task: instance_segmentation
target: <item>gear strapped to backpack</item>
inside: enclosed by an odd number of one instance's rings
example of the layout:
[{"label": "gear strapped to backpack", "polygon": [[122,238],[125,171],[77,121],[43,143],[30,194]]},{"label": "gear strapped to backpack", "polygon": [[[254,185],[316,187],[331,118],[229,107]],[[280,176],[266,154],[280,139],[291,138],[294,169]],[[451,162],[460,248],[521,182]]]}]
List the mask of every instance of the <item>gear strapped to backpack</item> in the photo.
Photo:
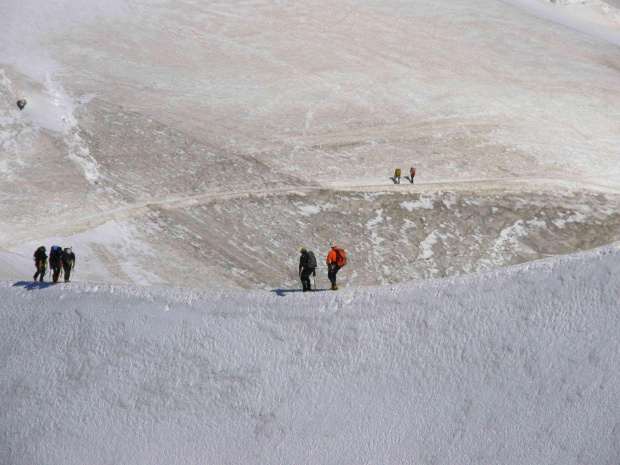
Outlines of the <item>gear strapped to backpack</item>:
[{"label": "gear strapped to backpack", "polygon": [[307,264],[308,268],[314,269],[317,267],[317,263],[316,258],[312,251],[308,251],[306,252],[307,256]]},{"label": "gear strapped to backpack", "polygon": [[59,246],[52,246],[50,253],[49,260],[51,265],[55,265],[60,266],[60,264],[62,253],[62,248]]},{"label": "gear strapped to backpack", "polygon": [[346,265],[346,254],[344,250],[342,249],[337,249],[337,248],[333,250],[335,250],[337,258],[336,259],[336,264],[339,268]]}]

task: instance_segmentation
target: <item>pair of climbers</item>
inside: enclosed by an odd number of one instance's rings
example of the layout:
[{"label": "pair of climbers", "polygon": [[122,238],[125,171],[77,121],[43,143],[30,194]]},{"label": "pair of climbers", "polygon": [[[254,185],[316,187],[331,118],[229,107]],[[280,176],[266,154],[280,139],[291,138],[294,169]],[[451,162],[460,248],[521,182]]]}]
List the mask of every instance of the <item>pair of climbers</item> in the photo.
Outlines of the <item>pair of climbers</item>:
[{"label": "pair of climbers", "polygon": [[[344,250],[337,247],[336,242],[332,241],[330,244],[331,249],[327,256],[326,263],[328,267],[328,278],[331,284],[330,290],[339,290],[336,281],[336,276],[341,267],[346,266],[346,254]],[[310,275],[316,276],[317,261],[313,252],[308,250],[302,246],[299,267],[299,274],[302,284],[303,293],[312,290],[310,279]]]},{"label": "pair of climbers", "polygon": [[[393,180],[395,184],[400,184],[401,174],[401,169],[397,168],[395,171],[394,175]],[[414,178],[416,173],[416,169],[414,167],[410,167],[410,175],[409,179],[411,184],[415,183],[414,182]]]},{"label": "pair of climbers", "polygon": [[[52,276],[53,282],[58,282],[62,271],[64,274],[64,279],[65,283],[70,282],[71,271],[74,269],[76,257],[71,248],[63,248],[55,245],[51,247],[49,258],[49,265],[52,271]],[[47,271],[48,259],[45,246],[40,246],[35,252],[33,256],[35,262],[35,266],[37,270],[33,277],[34,281],[43,282]]]}]

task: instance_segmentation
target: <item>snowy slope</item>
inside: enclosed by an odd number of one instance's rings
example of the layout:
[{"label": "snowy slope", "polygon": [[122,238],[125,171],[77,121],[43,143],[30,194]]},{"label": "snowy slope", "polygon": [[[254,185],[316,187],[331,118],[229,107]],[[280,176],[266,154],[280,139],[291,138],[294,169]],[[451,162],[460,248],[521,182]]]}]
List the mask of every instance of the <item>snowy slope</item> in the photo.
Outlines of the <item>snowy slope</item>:
[{"label": "snowy slope", "polygon": [[[348,253],[349,266],[339,273],[340,286],[355,286],[402,283],[489,270],[549,256],[585,250],[613,242],[620,237],[620,196],[590,192],[539,192],[535,194],[514,190],[481,192],[473,195],[427,191],[428,186],[420,182],[415,189],[426,193],[386,191],[382,188],[375,192],[316,190],[305,193],[239,196],[171,207],[164,205],[138,211],[134,218],[113,220],[96,227],[89,220],[90,230],[64,237],[62,227],[42,243],[49,248],[53,244],[72,246],[78,253],[77,269],[73,279],[81,282],[147,284],[202,288],[213,290],[299,288],[298,267],[299,247],[304,246],[315,252],[321,263],[316,285],[328,287],[324,262],[330,240],[335,237]],[[12,253],[0,252],[0,279],[27,279],[35,273],[31,254],[42,242],[28,241],[11,249]]]},{"label": "snowy slope", "polygon": [[[616,9],[597,0],[582,2],[530,0],[418,0],[407,2],[303,0],[294,3],[176,1],[0,0],[0,197],[0,249],[27,262],[38,244],[74,245],[80,261],[82,280],[224,289],[288,288],[296,282],[293,262],[301,245],[320,251],[334,238],[352,250],[358,273],[350,276],[352,285],[395,283],[417,278],[453,276],[618,242],[620,150],[620,47],[595,32],[618,34]],[[454,217],[398,207],[425,200],[419,195],[452,196],[459,207]],[[417,185],[392,186],[389,177],[397,166],[405,170],[412,165],[418,166]],[[23,279],[33,273],[0,258],[0,278]],[[461,257],[452,264],[429,262],[429,250],[436,257]],[[369,192],[385,192],[373,201],[359,202]],[[522,205],[549,205],[542,219],[540,208],[524,209]],[[22,112],[14,104],[19,97],[30,102]],[[474,230],[462,245],[463,225]],[[566,28],[566,17],[586,26]],[[284,267],[274,261],[275,254],[286,257]]]},{"label": "snowy slope", "polygon": [[[377,463],[620,464],[620,279],[620,25],[617,0],[413,0],[405,2],[319,0],[218,2],[195,0],[21,0],[0,0],[0,301],[0,464]],[[332,238],[346,248],[351,262],[339,275],[342,292],[297,293],[296,258],[300,246],[309,246],[320,258]],[[73,285],[32,284],[33,250],[41,244],[73,245],[79,257]],[[592,251],[466,277],[411,284],[397,283],[473,273],[613,243]],[[395,168],[418,167],[416,184],[393,185],[389,177]],[[29,101],[23,112],[14,105],[22,97]],[[267,289],[271,292],[234,292],[230,289]],[[191,291],[188,286],[226,292]],[[319,287],[327,285],[321,269]]]},{"label": "snowy slope", "polygon": [[358,289],[335,293],[246,292],[214,293],[183,290],[82,284],[72,286],[4,282],[0,287],[0,464],[85,464],[292,463],[541,464],[564,463],[610,464],[620,462],[620,283],[620,244],[576,255],[536,262],[491,273],[406,286]]},{"label": "snowy slope", "polygon": [[605,42],[620,46],[620,2],[616,0],[500,0],[506,3],[510,3],[525,9],[532,13]]}]

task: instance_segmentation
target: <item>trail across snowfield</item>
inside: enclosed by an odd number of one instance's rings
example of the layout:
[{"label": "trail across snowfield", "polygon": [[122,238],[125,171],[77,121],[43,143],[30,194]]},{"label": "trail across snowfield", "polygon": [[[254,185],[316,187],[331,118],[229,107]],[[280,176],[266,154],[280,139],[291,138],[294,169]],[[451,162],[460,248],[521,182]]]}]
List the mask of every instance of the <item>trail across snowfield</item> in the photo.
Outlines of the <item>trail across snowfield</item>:
[{"label": "trail across snowfield", "polygon": [[364,463],[381,464],[424,463],[535,464],[620,462],[620,352],[617,336],[620,331],[620,243],[581,254],[532,263],[495,272],[405,286],[351,289],[336,293],[262,292],[214,293],[185,290],[78,284],[68,286],[19,282],[1,282],[0,369],[0,453],[1,463],[54,465],[234,463]]},{"label": "trail across snowfield", "polygon": [[378,182],[373,184],[337,181],[320,186],[311,186],[221,191],[189,196],[177,195],[135,203],[109,210],[77,217],[73,212],[69,219],[58,216],[50,223],[40,228],[35,228],[23,233],[14,234],[0,242],[0,247],[14,247],[22,243],[59,234],[68,235],[92,229],[109,221],[130,218],[143,214],[153,207],[177,208],[204,203],[219,199],[231,199],[252,196],[265,196],[328,190],[339,191],[380,192],[413,192],[418,193],[441,192],[482,193],[492,191],[502,192],[507,191],[549,191],[554,192],[559,190],[580,191],[584,190],[603,193],[620,194],[615,175],[583,179],[576,177],[562,176],[557,178],[540,175],[507,178],[447,179],[428,181],[416,180],[413,185],[404,177],[398,186],[392,183]]}]

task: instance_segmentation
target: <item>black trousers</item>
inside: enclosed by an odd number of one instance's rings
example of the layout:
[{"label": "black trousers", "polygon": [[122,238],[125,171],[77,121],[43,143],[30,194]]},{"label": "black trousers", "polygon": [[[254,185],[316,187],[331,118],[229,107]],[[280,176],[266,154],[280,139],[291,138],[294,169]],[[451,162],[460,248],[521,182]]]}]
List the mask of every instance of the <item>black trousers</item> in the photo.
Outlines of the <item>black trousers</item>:
[{"label": "black trousers", "polygon": [[301,272],[300,273],[300,280],[301,278],[302,287],[304,291],[309,290],[311,290],[311,285],[310,276],[314,271],[314,269],[310,268],[302,268]]},{"label": "black trousers", "polygon": [[69,281],[72,267],[69,265],[67,265],[63,264],[64,277],[65,281]]},{"label": "black trousers", "polygon": [[329,267],[328,274],[328,278],[332,286],[332,287],[336,286],[336,275],[339,270],[342,267],[340,267],[336,265],[330,265]]},{"label": "black trousers", "polygon": [[60,263],[50,263],[51,268],[53,273],[52,278],[53,276],[53,281],[56,282],[58,281],[60,275],[61,265]]},{"label": "black trousers", "polygon": [[37,281],[37,279],[40,275],[40,281],[42,282],[46,272],[46,268],[45,264],[37,264],[37,270],[34,276],[34,281]]}]

